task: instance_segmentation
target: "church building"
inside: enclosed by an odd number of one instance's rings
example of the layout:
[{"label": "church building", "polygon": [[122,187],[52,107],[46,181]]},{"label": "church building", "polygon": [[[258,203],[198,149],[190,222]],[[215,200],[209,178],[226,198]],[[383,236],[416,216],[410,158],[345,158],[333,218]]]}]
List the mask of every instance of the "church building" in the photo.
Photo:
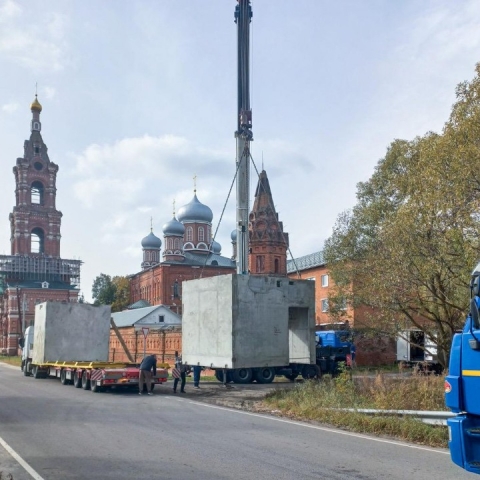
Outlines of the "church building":
[{"label": "church building", "polygon": [[[130,292],[131,308],[159,305],[169,306],[174,312],[181,314],[182,297],[181,286],[183,281],[188,280],[223,275],[236,272],[236,229],[231,234],[233,253],[231,257],[221,256],[221,245],[212,238],[212,224],[213,214],[209,207],[200,202],[194,190],[193,199],[173,214],[173,218],[163,226],[163,242],[151,231],[141,242],[143,253],[142,271],[130,276]],[[283,227],[275,210],[267,174],[263,170],[259,177],[253,208],[249,216],[249,244],[250,248],[249,261],[250,274],[287,276],[286,255],[288,247],[288,234],[283,232]],[[159,254],[163,245],[163,253]]]},{"label": "church building", "polygon": [[79,293],[81,260],[64,260],[60,256],[61,236],[60,232],[62,213],[56,209],[56,178],[59,167],[49,160],[47,147],[42,139],[40,116],[42,108],[36,95],[31,107],[32,114],[30,139],[24,142],[24,157],[18,158],[13,169],[15,180],[15,205],[9,216],[11,233],[11,255],[0,255],[0,353],[6,355],[18,355],[19,340],[24,336],[25,329],[34,322],[35,305],[44,301],[77,302]]}]

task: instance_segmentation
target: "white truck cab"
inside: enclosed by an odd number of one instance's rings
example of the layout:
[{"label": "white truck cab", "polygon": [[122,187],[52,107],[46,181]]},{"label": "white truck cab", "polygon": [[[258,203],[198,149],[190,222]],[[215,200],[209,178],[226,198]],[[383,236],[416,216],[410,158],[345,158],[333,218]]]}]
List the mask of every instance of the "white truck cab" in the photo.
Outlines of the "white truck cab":
[{"label": "white truck cab", "polygon": [[33,348],[34,332],[34,326],[29,326],[25,331],[24,344],[22,350],[21,364],[21,368],[25,376],[29,376],[30,374]]}]

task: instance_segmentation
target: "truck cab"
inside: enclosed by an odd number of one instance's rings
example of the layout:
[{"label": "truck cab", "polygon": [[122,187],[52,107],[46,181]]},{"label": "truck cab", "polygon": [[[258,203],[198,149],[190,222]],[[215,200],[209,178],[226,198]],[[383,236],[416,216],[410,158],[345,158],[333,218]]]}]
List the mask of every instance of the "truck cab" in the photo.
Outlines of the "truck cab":
[{"label": "truck cab", "polygon": [[480,263],[472,273],[470,312],[467,317],[463,330],[455,334],[452,341],[449,364],[449,372],[445,379],[445,400],[446,404],[456,416],[447,420],[449,432],[449,445],[452,461],[463,469],[473,473],[480,474],[480,340],[480,316],[479,312],[480,302]]},{"label": "truck cab", "polygon": [[25,331],[25,336],[23,340],[22,352],[21,361],[21,369],[24,373],[25,377],[30,375],[30,366],[32,359],[33,348],[34,332],[34,326],[29,326]]}]

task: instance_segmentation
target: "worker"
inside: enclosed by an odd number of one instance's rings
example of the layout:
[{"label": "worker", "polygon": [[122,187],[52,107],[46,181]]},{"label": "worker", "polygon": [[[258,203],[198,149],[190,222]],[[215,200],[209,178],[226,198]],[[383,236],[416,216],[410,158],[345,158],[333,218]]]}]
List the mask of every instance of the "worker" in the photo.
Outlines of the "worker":
[{"label": "worker", "polygon": [[198,389],[199,388],[200,378],[201,372],[203,368],[202,367],[198,365],[194,365],[193,368],[193,372],[194,388]]},{"label": "worker", "polygon": [[186,374],[187,366],[182,363],[182,359],[181,355],[179,355],[178,351],[175,351],[175,367],[173,371],[174,383],[173,388],[173,392],[176,393],[177,387],[179,380],[181,380],[181,393],[185,393]]},{"label": "worker", "polygon": [[[140,365],[139,376],[139,395],[142,395],[144,383],[146,386],[148,395],[152,395],[153,378],[156,374],[157,356],[154,354],[144,357]],[[153,370],[153,377],[152,375],[152,369]]]}]

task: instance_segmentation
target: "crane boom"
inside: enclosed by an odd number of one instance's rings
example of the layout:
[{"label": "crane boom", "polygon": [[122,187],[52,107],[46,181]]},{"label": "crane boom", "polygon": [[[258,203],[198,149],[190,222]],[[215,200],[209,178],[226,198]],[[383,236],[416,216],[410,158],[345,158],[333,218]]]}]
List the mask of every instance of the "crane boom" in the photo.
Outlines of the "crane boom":
[{"label": "crane boom", "polygon": [[250,106],[249,63],[249,51],[250,25],[252,14],[250,0],[237,0],[238,4],[235,10],[235,21],[237,25],[237,58],[238,96],[237,129],[235,133],[236,141],[236,162],[237,172],[236,189],[237,255],[237,274],[248,274],[249,236],[248,232],[250,164],[250,143],[253,139],[252,128],[252,112]]}]

